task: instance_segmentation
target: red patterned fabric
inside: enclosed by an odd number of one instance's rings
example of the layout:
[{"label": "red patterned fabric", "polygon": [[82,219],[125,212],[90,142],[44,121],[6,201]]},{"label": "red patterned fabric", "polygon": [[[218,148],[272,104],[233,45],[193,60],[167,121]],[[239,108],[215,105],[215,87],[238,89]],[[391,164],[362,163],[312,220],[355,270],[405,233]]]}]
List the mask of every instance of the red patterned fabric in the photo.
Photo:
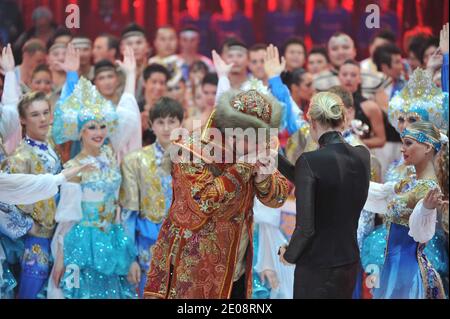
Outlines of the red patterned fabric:
[{"label": "red patterned fabric", "polygon": [[[221,299],[230,297],[242,228],[246,222],[250,245],[246,257],[247,297],[251,296],[252,241],[253,203],[255,194],[266,206],[279,207],[284,203],[288,194],[288,182],[278,171],[271,176],[269,192],[263,195],[253,181],[252,168],[249,164],[177,164],[172,167],[173,185],[173,201],[168,216],[163,224],[157,241],[152,250],[152,261],[144,296],[149,297],[185,299]],[[173,275],[169,274],[171,262],[173,266]]]}]

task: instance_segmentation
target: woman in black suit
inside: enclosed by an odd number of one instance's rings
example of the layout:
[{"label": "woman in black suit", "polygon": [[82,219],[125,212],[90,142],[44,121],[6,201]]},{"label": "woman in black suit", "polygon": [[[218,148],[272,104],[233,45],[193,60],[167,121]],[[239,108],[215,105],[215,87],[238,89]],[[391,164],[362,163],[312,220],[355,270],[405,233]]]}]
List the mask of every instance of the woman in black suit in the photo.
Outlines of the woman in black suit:
[{"label": "woman in black suit", "polygon": [[288,246],[280,248],[280,258],[283,263],[296,264],[294,287],[294,298],[351,298],[355,284],[359,262],[359,251],[357,243],[357,230],[360,213],[367,198],[370,178],[370,153],[364,146],[353,147],[345,142],[340,132],[345,120],[345,111],[342,101],[337,95],[327,92],[317,94],[312,98],[308,114],[311,121],[311,138],[319,144],[319,150],[302,154],[295,166],[296,206],[297,210],[296,227]]}]

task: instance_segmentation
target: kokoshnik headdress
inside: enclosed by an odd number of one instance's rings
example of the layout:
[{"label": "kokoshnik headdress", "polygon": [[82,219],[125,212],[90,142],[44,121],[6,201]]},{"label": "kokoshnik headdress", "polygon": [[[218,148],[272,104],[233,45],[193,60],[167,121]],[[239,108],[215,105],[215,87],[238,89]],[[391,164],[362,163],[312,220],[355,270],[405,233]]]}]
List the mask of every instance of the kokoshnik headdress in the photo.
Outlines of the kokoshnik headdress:
[{"label": "kokoshnik headdress", "polygon": [[449,109],[448,93],[442,92],[433,82],[430,74],[426,71],[418,68],[414,72],[412,76],[404,88],[393,97],[389,103],[388,114],[390,123],[399,131],[398,126],[398,121],[399,117],[413,115],[424,121],[428,121],[435,125],[439,130],[447,131],[448,127],[448,107]]},{"label": "kokoshnik headdress", "polygon": [[70,141],[75,141],[80,139],[80,135],[83,128],[86,123],[93,121],[106,125],[109,138],[115,131],[118,124],[118,116],[112,103],[104,98],[97,90],[95,86],[88,80],[82,77],[77,84],[72,94],[66,99],[57,103],[54,117],[54,121],[52,129],[52,134],[56,143],[61,144]]}]

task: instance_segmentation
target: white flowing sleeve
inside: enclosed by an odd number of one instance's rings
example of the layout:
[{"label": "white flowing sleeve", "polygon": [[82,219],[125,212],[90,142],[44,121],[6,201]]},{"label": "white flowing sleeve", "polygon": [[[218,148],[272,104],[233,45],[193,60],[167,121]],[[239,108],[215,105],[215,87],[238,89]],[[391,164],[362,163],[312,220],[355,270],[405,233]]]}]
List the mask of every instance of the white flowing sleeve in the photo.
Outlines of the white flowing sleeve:
[{"label": "white flowing sleeve", "polygon": [[387,213],[387,208],[389,203],[395,195],[394,187],[396,183],[391,183],[379,184],[381,183],[370,182],[368,197],[364,206],[364,210],[374,213],[383,214],[383,215]]},{"label": "white flowing sleeve", "polygon": [[18,174],[12,174],[0,173],[0,201],[12,205],[28,205],[43,200],[47,199],[55,195],[58,191],[58,186],[65,182],[65,178],[63,174],[54,175],[48,174],[40,175]]},{"label": "white flowing sleeve", "polygon": [[118,128],[115,133],[111,138],[112,145],[119,158],[119,161],[128,153],[142,148],[142,135],[140,111],[135,98],[131,93],[124,93],[121,98],[116,110],[119,118]]},{"label": "white flowing sleeve", "polygon": [[421,243],[425,243],[432,239],[435,233],[437,220],[437,209],[428,209],[424,207],[422,198],[416,205],[409,219],[409,225],[410,229],[408,234],[417,242]]},{"label": "white flowing sleeve", "polygon": [[219,78],[218,85],[216,95],[216,106],[222,94],[227,91],[231,89],[231,84],[227,76],[222,76]]},{"label": "white flowing sleeve", "polygon": [[79,222],[82,218],[82,209],[81,205],[82,197],[82,192],[80,184],[69,182],[65,182],[61,187],[60,198],[56,212],[55,219],[56,223],[73,222]]},{"label": "white flowing sleeve", "polygon": [[19,96],[20,96],[16,78],[14,71],[6,72],[5,79],[4,89],[0,106],[0,135],[4,141],[6,147],[7,153],[11,153],[18,145],[21,139],[21,129],[17,107],[19,100]]},{"label": "white flowing sleeve", "polygon": [[275,264],[276,254],[278,249],[281,245],[275,240],[274,235],[279,231],[277,227],[280,225],[280,209],[269,208],[263,204],[255,197],[253,210],[254,212],[254,221],[258,226],[259,230],[258,241],[258,245],[257,258],[257,262],[254,269],[259,273],[263,272],[265,270],[269,270],[276,271]]}]

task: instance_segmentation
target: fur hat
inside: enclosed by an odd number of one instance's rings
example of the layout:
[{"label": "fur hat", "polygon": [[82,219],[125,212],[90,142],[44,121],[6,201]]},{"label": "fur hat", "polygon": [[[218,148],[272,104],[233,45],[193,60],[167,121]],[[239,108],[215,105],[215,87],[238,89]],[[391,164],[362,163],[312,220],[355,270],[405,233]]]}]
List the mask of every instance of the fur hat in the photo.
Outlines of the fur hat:
[{"label": "fur hat", "polygon": [[214,120],[214,126],[223,131],[226,128],[240,128],[244,129],[251,128],[279,128],[281,119],[281,105],[276,101],[274,97],[260,93],[256,90],[252,89],[244,92],[241,91],[231,90],[224,93],[220,98],[216,108]]}]

